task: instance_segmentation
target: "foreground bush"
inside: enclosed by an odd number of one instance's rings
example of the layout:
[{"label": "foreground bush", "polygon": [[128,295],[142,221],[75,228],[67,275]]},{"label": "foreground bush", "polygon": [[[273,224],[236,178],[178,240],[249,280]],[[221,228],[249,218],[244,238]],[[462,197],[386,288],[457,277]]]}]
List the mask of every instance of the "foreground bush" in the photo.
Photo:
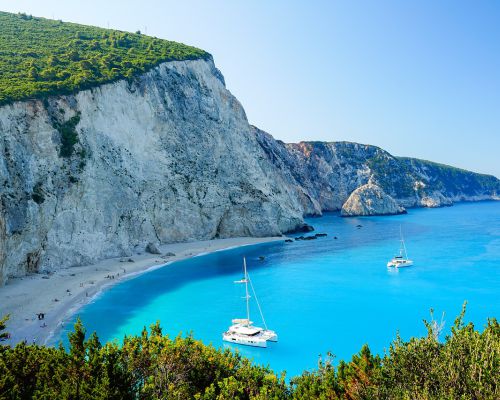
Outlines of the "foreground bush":
[{"label": "foreground bush", "polygon": [[140,336],[125,337],[122,347],[113,342],[102,346],[95,333],[85,340],[85,331],[81,323],[77,322],[74,332],[69,335],[69,350],[21,343],[13,348],[6,346],[0,347],[0,399],[266,399],[500,399],[500,326],[495,319],[489,320],[482,333],[478,332],[471,323],[463,324],[464,309],[443,343],[439,342],[435,324],[427,323],[428,335],[423,338],[413,338],[406,342],[399,337],[391,344],[389,352],[383,357],[373,355],[366,344],[349,362],[340,361],[335,368],[331,356],[320,362],[317,370],[304,373],[287,384],[284,374],[278,375],[268,368],[254,365],[248,360],[228,350],[218,350],[211,346],[206,346],[191,337],[171,339],[163,335],[158,324],[152,326],[148,333],[145,329]]},{"label": "foreground bush", "polygon": [[330,360],[320,363],[316,371],[303,373],[300,377],[292,379],[292,391],[294,399],[425,399],[500,399],[500,326],[496,319],[490,319],[482,333],[476,330],[472,323],[465,325],[463,321],[466,305],[456,320],[450,334],[441,344],[438,340],[439,332],[438,324],[425,322],[428,330],[427,336],[423,338],[413,338],[406,342],[399,337],[391,344],[389,352],[382,358],[372,355],[367,345],[347,363],[342,360],[335,369]]}]

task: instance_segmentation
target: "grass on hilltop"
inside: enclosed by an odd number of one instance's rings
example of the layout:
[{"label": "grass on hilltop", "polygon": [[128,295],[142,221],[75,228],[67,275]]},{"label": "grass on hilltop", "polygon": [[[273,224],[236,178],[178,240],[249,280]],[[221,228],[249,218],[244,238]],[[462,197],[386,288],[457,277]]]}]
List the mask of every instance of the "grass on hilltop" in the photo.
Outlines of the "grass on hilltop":
[{"label": "grass on hilltop", "polygon": [[205,59],[211,56],[205,51],[179,43],[147,36],[140,33],[131,33],[35,17],[29,15],[0,12],[0,105],[19,100],[71,93],[123,78],[129,78],[146,71],[162,62],[176,60]]}]

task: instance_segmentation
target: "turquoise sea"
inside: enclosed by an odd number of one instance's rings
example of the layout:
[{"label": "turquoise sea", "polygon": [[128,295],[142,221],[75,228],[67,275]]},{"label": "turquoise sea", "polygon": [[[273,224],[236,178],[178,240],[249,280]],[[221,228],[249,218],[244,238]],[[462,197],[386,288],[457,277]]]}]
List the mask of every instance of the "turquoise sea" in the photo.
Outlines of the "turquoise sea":
[{"label": "turquoise sea", "polygon": [[[348,359],[367,342],[373,351],[383,354],[398,331],[404,339],[426,334],[422,320],[430,318],[429,310],[433,307],[436,320],[445,312],[446,330],[450,328],[464,301],[468,302],[466,319],[481,328],[489,317],[500,318],[500,202],[459,203],[452,207],[435,209],[411,209],[407,215],[384,217],[341,218],[338,213],[327,213],[322,217],[307,220],[316,228],[315,233],[327,233],[328,237],[315,240],[257,245],[219,252],[175,263],[114,286],[78,312],[89,331],[96,331],[102,341],[122,338],[126,334],[138,334],[143,327],[160,320],[165,332],[173,336],[192,332],[193,336],[217,347],[231,346],[258,363],[268,364],[277,371],[287,370],[287,376],[297,375],[305,369],[316,368],[318,357],[330,351],[339,359]],[[223,343],[220,336],[234,317],[244,317],[245,312],[242,287],[232,282],[242,278],[242,256],[247,258],[248,268],[268,325],[279,334],[279,342],[265,349],[244,347]],[[409,256],[416,263],[412,268],[388,271],[386,264],[398,249],[400,225],[403,232]],[[260,322],[256,306],[252,304],[252,320]]]}]

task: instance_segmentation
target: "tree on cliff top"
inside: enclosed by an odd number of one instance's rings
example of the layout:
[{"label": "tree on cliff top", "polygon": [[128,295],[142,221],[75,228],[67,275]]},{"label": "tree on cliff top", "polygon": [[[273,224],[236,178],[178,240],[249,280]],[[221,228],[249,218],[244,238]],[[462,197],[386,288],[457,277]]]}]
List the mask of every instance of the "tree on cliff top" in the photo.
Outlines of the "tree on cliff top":
[{"label": "tree on cliff top", "polygon": [[165,61],[198,59],[206,59],[211,56],[202,50],[176,42],[156,38],[137,33],[131,33],[29,16],[25,14],[15,14],[0,12],[0,105],[15,101],[52,95],[73,93],[77,91],[120,79],[129,78],[144,72]]}]

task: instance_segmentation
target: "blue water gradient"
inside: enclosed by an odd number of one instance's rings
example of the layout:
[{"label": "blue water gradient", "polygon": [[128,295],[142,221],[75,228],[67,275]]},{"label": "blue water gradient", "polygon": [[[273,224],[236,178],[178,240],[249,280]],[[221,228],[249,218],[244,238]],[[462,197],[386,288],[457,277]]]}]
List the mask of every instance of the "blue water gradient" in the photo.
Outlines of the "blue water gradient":
[{"label": "blue water gradient", "polygon": [[[277,371],[286,370],[289,377],[317,366],[318,356],[330,351],[339,359],[348,359],[365,343],[382,355],[399,330],[402,338],[426,334],[422,319],[429,319],[429,311],[432,307],[438,320],[445,311],[446,328],[450,328],[464,301],[468,301],[466,320],[472,321],[479,327],[484,326],[488,317],[500,317],[500,202],[459,203],[451,208],[410,210],[408,215],[385,217],[340,218],[337,212],[308,220],[318,231],[327,233],[328,237],[315,240],[250,246],[211,254],[175,263],[112,287],[78,313],[88,330],[97,332],[102,341],[122,338],[126,334],[136,334],[159,319],[165,332],[173,336],[192,332],[195,337],[219,347],[232,346],[258,363],[268,364]],[[220,336],[234,317],[244,317],[243,287],[232,282],[242,278],[242,256],[247,256],[248,267],[269,327],[279,333],[279,342],[265,349],[251,348],[223,343]],[[409,256],[415,263],[414,267],[400,270],[389,270],[385,264],[398,250],[400,224],[404,234]],[[253,303],[252,318],[259,323],[258,311]]]}]

